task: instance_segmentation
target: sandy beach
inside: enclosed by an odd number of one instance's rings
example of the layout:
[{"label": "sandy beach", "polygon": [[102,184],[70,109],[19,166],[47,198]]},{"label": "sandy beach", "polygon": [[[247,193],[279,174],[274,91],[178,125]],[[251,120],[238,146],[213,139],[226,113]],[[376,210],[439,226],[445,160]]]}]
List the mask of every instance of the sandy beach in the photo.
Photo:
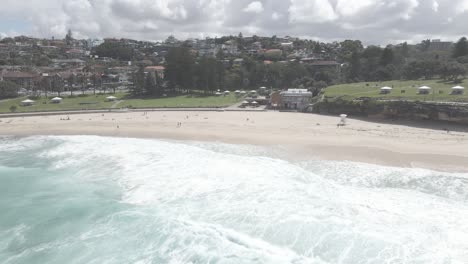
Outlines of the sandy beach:
[{"label": "sandy beach", "polygon": [[104,136],[170,139],[200,141],[216,141],[228,143],[280,147],[302,159],[317,158],[332,160],[346,160],[402,167],[418,167],[446,171],[468,172],[468,127],[450,126],[443,124],[427,124],[423,126],[410,126],[403,123],[393,124],[365,121],[349,118],[346,127],[337,127],[338,117],[296,113],[264,112],[221,112],[185,111],[153,111],[148,112],[100,113],[70,115],[68,121],[68,116],[64,115],[0,118],[0,135],[30,136],[35,135],[99,135]]}]

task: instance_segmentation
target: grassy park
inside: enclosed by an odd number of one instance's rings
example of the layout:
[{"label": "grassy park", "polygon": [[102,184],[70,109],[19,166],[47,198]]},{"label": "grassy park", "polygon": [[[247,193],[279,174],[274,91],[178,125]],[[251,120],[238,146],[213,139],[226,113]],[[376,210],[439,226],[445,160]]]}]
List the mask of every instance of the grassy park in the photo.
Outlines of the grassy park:
[{"label": "grassy park", "polygon": [[68,110],[90,110],[115,108],[115,109],[128,107],[135,108],[160,108],[191,107],[195,108],[200,107],[225,107],[236,103],[241,99],[232,94],[225,96],[208,96],[186,95],[182,95],[170,97],[156,98],[132,98],[129,94],[123,93],[112,94],[117,99],[113,102],[109,102],[105,99],[111,94],[107,94],[80,96],[62,96],[63,99],[61,103],[52,103],[50,98],[40,97],[42,98],[31,98],[36,102],[30,106],[22,106],[20,102],[28,98],[22,97],[12,99],[0,100],[0,113],[8,113],[12,112],[12,106],[16,107],[15,112],[59,111]]},{"label": "grassy park", "polygon": [[[459,84],[455,84],[438,80],[419,80],[417,81],[396,81],[374,82],[365,82],[337,85],[326,88],[324,94],[326,98],[334,98],[353,99],[362,97],[366,97],[391,100],[405,100],[434,101],[457,102],[468,102],[468,81]],[[466,87],[467,89],[463,95],[452,95],[451,92],[452,92],[451,87],[458,85]],[[429,94],[425,95],[418,94],[418,87],[426,85],[432,88]],[[380,88],[385,86],[391,87],[394,89],[388,94],[380,94]]]}]

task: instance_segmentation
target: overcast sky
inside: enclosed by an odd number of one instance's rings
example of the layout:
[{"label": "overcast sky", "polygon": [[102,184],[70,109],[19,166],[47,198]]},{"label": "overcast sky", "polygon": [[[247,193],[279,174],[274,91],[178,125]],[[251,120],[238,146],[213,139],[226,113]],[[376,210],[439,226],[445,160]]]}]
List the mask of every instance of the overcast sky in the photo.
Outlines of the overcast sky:
[{"label": "overcast sky", "polygon": [[348,39],[361,39],[367,44],[398,43],[404,41],[416,42],[428,38],[440,38],[450,40],[455,40],[468,33],[468,0],[0,0],[0,37],[22,34],[40,37],[63,37],[68,29],[72,30],[76,37],[123,37],[147,40],[162,40],[172,34],[179,38],[217,36],[242,33],[246,36],[254,34],[264,36],[278,35],[283,36],[287,35],[328,41]]}]

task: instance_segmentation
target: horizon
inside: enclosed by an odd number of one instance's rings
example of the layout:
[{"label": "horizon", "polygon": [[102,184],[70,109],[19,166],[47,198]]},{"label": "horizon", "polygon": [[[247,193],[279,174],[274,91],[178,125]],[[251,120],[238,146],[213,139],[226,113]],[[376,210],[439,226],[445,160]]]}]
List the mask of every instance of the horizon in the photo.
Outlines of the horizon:
[{"label": "horizon", "polygon": [[100,38],[125,38],[146,41],[161,41],[171,35],[184,39],[236,35],[241,32],[246,36],[291,36],[323,42],[330,42],[351,39],[360,40],[366,45],[377,45],[396,44],[406,42],[414,44],[426,39],[440,39],[446,41],[456,41],[465,34],[464,23],[468,17],[468,0],[427,0],[395,1],[381,0],[375,1],[363,0],[351,2],[342,0],[321,0],[307,1],[301,0],[279,1],[275,0],[209,1],[184,1],[180,0],[162,1],[141,0],[137,1],[121,0],[98,1],[92,0],[56,0],[32,1],[28,3],[6,0],[0,13],[0,38],[22,35],[38,38],[62,38],[70,28],[77,39]]},{"label": "horizon", "polygon": [[[269,38],[276,37],[281,39],[288,38],[303,40],[314,41],[327,44],[332,43],[338,42],[338,43],[349,40],[354,41],[362,41],[363,47],[376,46],[381,47],[385,47],[391,45],[397,45],[401,44],[406,43],[410,45],[415,45],[419,44],[424,41],[428,40],[432,42],[448,42],[455,43],[465,36],[461,36],[455,39],[440,39],[434,38],[415,40],[412,42],[406,41],[390,43],[372,44],[367,44],[363,41],[359,39],[338,39],[331,41],[327,41],[312,39],[306,37],[288,36],[289,35],[281,36],[273,35],[269,36],[265,35],[254,35],[241,36],[244,38],[258,37],[259,38]],[[164,43],[170,37],[174,37],[177,41],[182,42],[192,40],[219,39],[219,38],[232,37],[237,38],[238,35],[229,34],[231,35],[211,36],[207,36],[204,38],[191,37],[183,39],[178,37],[174,35],[168,35],[165,39],[155,40],[143,39],[139,39],[120,37],[107,37],[85,38],[75,38],[73,39],[81,41],[98,40],[114,39],[117,40],[128,40],[144,42],[156,43]],[[21,35],[0,37],[0,40],[7,38],[19,38],[23,37],[35,39],[40,40],[64,40],[67,36],[59,37],[53,36],[48,38],[44,37],[37,37],[29,35]]]}]

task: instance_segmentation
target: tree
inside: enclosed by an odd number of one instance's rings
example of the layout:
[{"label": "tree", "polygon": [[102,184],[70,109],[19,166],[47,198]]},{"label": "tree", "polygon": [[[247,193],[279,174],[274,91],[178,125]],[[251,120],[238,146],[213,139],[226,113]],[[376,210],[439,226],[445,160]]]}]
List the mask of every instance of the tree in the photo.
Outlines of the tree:
[{"label": "tree", "polygon": [[69,29],[65,37],[65,41],[67,45],[71,46],[73,44],[73,40],[72,31]]},{"label": "tree", "polygon": [[340,60],[348,62],[350,61],[352,54],[359,53],[363,51],[363,46],[360,40],[346,40],[340,43],[340,49],[339,56]]},{"label": "tree", "polygon": [[353,82],[355,81],[359,81],[360,77],[361,67],[361,58],[360,54],[356,51],[351,54],[351,56],[350,61],[347,68],[346,75],[346,80],[349,81]]},{"label": "tree", "polygon": [[467,70],[465,66],[464,65],[457,62],[449,62],[444,64],[443,64],[440,69],[440,73],[442,78],[446,80],[448,80],[456,82],[460,79],[463,79],[467,72]]},{"label": "tree", "polygon": [[75,73],[72,73],[67,79],[68,88],[70,92],[70,95],[73,96],[73,92],[75,88],[75,84],[77,81],[77,77]]},{"label": "tree", "polygon": [[64,86],[63,84],[63,80],[61,76],[58,74],[56,74],[52,77],[50,86],[52,91],[56,92],[58,95],[59,96],[60,96],[62,91],[63,91]]},{"label": "tree", "polygon": [[131,92],[134,96],[139,96],[143,94],[145,90],[146,87],[145,82],[146,81],[145,78],[144,65],[140,65],[138,71],[134,72],[132,77],[133,81],[133,86]]},{"label": "tree", "polygon": [[100,73],[94,73],[94,71],[91,77],[91,79],[93,86],[93,92],[94,96],[96,94],[96,90],[98,87],[100,88],[102,84],[102,80],[101,75]]},{"label": "tree", "polygon": [[224,70],[222,66],[221,67],[216,59],[204,56],[200,60],[196,68],[196,84],[197,88],[204,91],[204,93],[213,92],[221,88],[221,81],[220,83],[222,73],[220,72]]},{"label": "tree", "polygon": [[466,56],[468,55],[468,41],[466,37],[462,37],[455,45],[452,56],[455,58]]},{"label": "tree", "polygon": [[0,81],[0,99],[11,98],[18,96],[18,94],[19,86],[15,83],[7,81]]},{"label": "tree", "polygon": [[166,56],[166,60],[165,77],[173,91],[176,91],[178,87],[184,90],[189,90],[193,88],[194,75],[195,64],[195,60],[189,49],[185,47],[175,47],[170,49]]},{"label": "tree", "polygon": [[420,51],[424,52],[428,51],[431,43],[431,40],[427,39],[428,40],[423,40],[421,43],[417,44],[417,47]]},{"label": "tree", "polygon": [[403,70],[403,75],[406,79],[413,80],[422,78],[429,79],[440,73],[440,62],[436,60],[419,60],[417,61],[413,61],[406,64]]},{"label": "tree", "polygon": [[45,97],[47,97],[49,89],[50,91],[51,89],[51,78],[48,76],[43,76],[40,81],[39,85],[42,90],[44,91]]},{"label": "tree", "polygon": [[393,63],[394,57],[394,56],[392,48],[387,46],[383,51],[380,60],[380,65],[382,66],[386,66]]},{"label": "tree", "polygon": [[95,48],[95,54],[101,57],[108,57],[123,61],[130,61],[134,58],[134,53],[133,48],[130,47],[122,43],[106,42]]},{"label": "tree", "polygon": [[242,51],[243,49],[244,51],[244,41],[242,32],[240,32],[237,39],[238,49]]},{"label": "tree", "polygon": [[83,95],[85,93],[85,89],[87,84],[87,79],[85,75],[83,74],[79,74],[76,78],[76,82],[80,85],[80,89]]}]

